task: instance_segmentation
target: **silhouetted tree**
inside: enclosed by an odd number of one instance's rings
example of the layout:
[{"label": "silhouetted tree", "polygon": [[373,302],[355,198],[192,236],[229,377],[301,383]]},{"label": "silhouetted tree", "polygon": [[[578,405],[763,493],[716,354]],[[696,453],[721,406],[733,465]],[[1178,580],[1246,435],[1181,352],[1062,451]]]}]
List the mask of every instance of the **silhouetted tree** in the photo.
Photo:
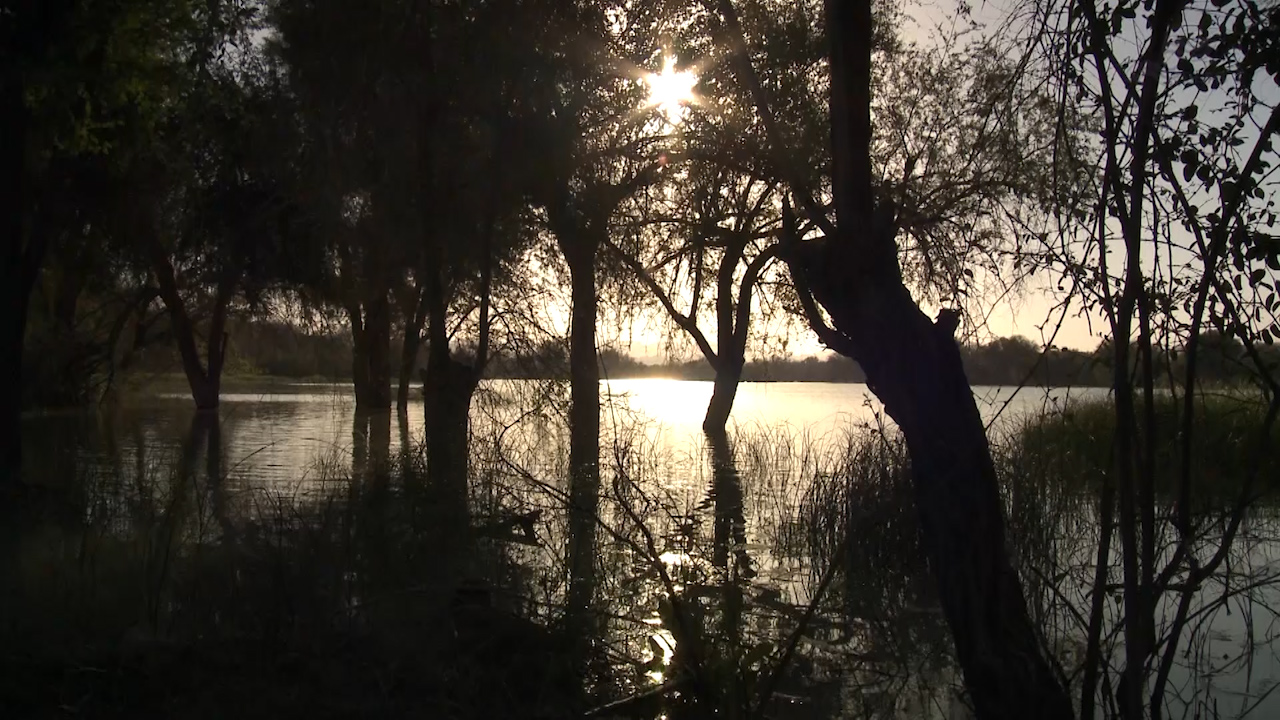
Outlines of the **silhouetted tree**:
[{"label": "silhouetted tree", "polygon": [[[869,386],[904,433],[910,455],[924,540],[967,687],[981,718],[1070,718],[1073,714],[1071,701],[1043,651],[1025,603],[1020,580],[1007,554],[999,489],[985,429],[963,368],[953,320],[944,316],[936,325],[922,312],[905,285],[897,241],[900,217],[889,197],[875,192],[872,154],[872,6],[871,2],[827,2],[825,17],[830,46],[830,109],[834,222],[814,201],[811,188],[793,184],[807,217],[821,229],[821,239],[801,240],[794,217],[788,213],[784,254],[811,326],[828,346],[857,360],[867,375]],[[726,0],[717,5],[737,57],[738,80],[750,93],[764,121],[775,158],[782,164],[788,146],[754,71],[734,4]],[[820,304],[835,325],[829,328],[816,305]]]}]

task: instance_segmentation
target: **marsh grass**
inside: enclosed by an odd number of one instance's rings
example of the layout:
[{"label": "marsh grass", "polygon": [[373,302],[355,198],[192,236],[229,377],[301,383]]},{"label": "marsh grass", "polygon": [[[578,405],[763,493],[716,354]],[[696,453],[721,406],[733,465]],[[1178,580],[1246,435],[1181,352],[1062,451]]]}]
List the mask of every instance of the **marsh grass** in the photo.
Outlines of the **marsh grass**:
[{"label": "marsh grass", "polygon": [[22,537],[16,551],[16,578],[4,590],[0,703],[8,717],[299,717],[304,716],[561,717],[577,699],[555,637],[512,599],[527,595],[523,576],[500,545],[471,537],[453,521],[456,511],[422,483],[419,466],[393,463],[378,478],[321,478],[335,491],[306,497],[287,492],[231,491],[183,463],[140,463],[124,473],[81,478],[91,511],[83,520],[49,524]]},{"label": "marsh grass", "polygon": [[[615,418],[602,456],[591,623],[566,626],[567,549],[575,539],[567,518],[563,434],[546,418],[532,433],[506,426],[474,434],[468,505],[426,484],[421,449],[412,443],[321,456],[292,487],[230,483],[197,434],[171,454],[137,451],[64,482],[62,510],[41,515],[12,544],[14,581],[0,591],[0,704],[15,717],[340,717],[560,717],[617,703],[632,717],[723,715],[916,718],[963,703],[947,629],[939,610],[919,532],[905,444],[893,428],[874,423],[819,437],[786,427],[741,427],[721,444],[678,445],[643,421]],[[1076,612],[1084,605],[1096,536],[1096,481],[1107,468],[1110,407],[1079,403],[1010,426],[995,447],[1014,551],[1034,615],[1067,673],[1078,661]],[[1204,487],[1233,487],[1245,464],[1219,460],[1248,453],[1257,418],[1243,400],[1208,400],[1196,430]],[[475,535],[472,524],[536,510],[535,544],[512,544]],[[1157,432],[1172,440],[1173,419],[1158,415]],[[1255,554],[1266,538],[1245,534]]]},{"label": "marsh grass", "polygon": [[[1261,432],[1267,408],[1261,397],[1223,391],[1197,395],[1191,441],[1191,478],[1194,495],[1216,501],[1239,492],[1245,479],[1255,470],[1254,461],[1261,458],[1258,476],[1265,489],[1280,489],[1280,454],[1266,448],[1280,439],[1280,425],[1266,438]],[[1085,483],[1094,488],[1110,466],[1115,413],[1108,402],[1073,402],[1058,410],[1028,417],[998,444],[1005,458],[1019,474],[1051,480],[1064,487],[1078,489]],[[1154,423],[1150,431],[1140,410],[1136,441],[1141,448],[1149,434],[1154,438],[1157,492],[1170,493],[1182,471],[1181,438],[1183,419],[1182,399],[1165,394],[1157,396],[1153,408]]]}]

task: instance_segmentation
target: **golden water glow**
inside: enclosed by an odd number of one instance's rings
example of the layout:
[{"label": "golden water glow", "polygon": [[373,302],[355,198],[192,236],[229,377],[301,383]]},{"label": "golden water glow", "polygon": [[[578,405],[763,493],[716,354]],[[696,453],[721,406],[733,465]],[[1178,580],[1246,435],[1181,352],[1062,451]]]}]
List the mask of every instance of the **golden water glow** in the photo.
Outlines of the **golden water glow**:
[{"label": "golden water glow", "polygon": [[670,124],[679,124],[686,107],[696,100],[694,89],[697,83],[696,73],[692,70],[677,71],[675,58],[668,54],[664,56],[662,71],[658,73],[651,73],[644,76],[644,81],[650,91],[647,106],[658,109]]}]

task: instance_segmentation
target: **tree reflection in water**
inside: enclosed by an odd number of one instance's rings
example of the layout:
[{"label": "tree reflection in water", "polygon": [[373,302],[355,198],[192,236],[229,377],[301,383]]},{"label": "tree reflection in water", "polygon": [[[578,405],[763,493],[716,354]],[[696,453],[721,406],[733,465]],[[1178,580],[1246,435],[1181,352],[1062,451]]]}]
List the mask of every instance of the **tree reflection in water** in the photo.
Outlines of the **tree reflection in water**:
[{"label": "tree reflection in water", "polygon": [[[334,461],[296,470],[312,481],[269,491],[244,477],[245,458],[226,455],[243,421],[234,413],[186,414],[149,427],[127,418],[101,425],[68,416],[59,432],[28,436],[76,438],[78,453],[28,450],[27,458],[45,458],[64,508],[5,536],[5,615],[28,621],[4,637],[10,686],[53,687],[51,676],[85,700],[86,713],[111,716],[125,707],[121,688],[135,688],[150,703],[216,707],[226,713],[286,700],[299,710],[341,707],[389,717],[428,713],[454,717],[562,717],[596,710],[599,717],[965,718],[947,632],[921,548],[905,451],[894,435],[873,427],[818,440],[765,428],[675,442],[644,422],[616,422],[601,464],[602,485],[583,504],[571,505],[563,439],[552,423],[475,430],[469,494],[431,485],[402,419],[393,454],[391,416],[383,412],[351,414],[350,471]],[[1037,458],[1006,442],[1006,504],[1032,611],[1068,667],[1079,635],[1061,596],[1084,597],[1096,535],[1095,502],[1084,484],[1037,482],[1051,475]],[[70,661],[82,666],[122,668],[105,674],[67,674]],[[159,681],[173,693],[153,698],[144,690]],[[183,689],[221,687],[217,697]]]}]

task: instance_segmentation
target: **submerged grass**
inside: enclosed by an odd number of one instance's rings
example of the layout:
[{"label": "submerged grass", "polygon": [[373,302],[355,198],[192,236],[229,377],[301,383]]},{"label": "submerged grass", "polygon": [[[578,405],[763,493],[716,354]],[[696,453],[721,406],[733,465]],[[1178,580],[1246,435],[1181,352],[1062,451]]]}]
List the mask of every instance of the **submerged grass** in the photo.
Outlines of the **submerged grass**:
[{"label": "submerged grass", "polygon": [[[1224,393],[1205,393],[1195,398],[1191,440],[1191,480],[1194,493],[1214,501],[1238,493],[1253,472],[1264,490],[1280,489],[1280,454],[1269,449],[1280,440],[1280,425],[1273,427],[1268,437],[1262,433],[1267,408],[1261,397]],[[1079,489],[1086,483],[1093,487],[1113,465],[1112,450],[1115,423],[1114,410],[1110,402],[1072,402],[1061,410],[1027,418],[999,447],[1008,465],[1020,475],[1044,479],[1063,486]],[[1156,491],[1171,492],[1182,472],[1182,435],[1184,420],[1182,400],[1161,394],[1152,406],[1154,422],[1151,428],[1146,428],[1145,413],[1139,410],[1136,447],[1143,448],[1149,437],[1153,439]]]},{"label": "submerged grass", "polygon": [[0,705],[6,717],[348,717],[563,717],[579,702],[571,670],[548,623],[511,599],[525,595],[524,578],[499,545],[478,540],[457,524],[458,510],[423,484],[418,467],[388,467],[382,476],[332,484],[342,491],[301,502],[297,496],[259,492],[234,494],[187,472],[128,479],[146,492],[121,493],[113,478],[99,478],[110,518],[101,509],[93,521],[43,525],[4,550],[17,560],[0,595]]},{"label": "submerged grass", "polygon": [[[574,540],[564,521],[563,460],[530,454],[525,470],[501,455],[509,440],[477,438],[469,505],[426,485],[420,453],[367,452],[353,473],[334,457],[313,469],[305,491],[237,490],[191,447],[176,458],[144,456],[77,478],[65,488],[66,508],[5,537],[8,581],[0,590],[0,704],[4,717],[447,717],[565,717],[614,700],[638,718],[698,710],[762,710],[775,717],[913,717],[941,697],[953,703],[959,686],[920,535],[905,444],[894,430],[860,425],[839,436],[816,438],[769,428],[744,429],[724,445],[674,457],[642,432],[613,438],[599,510],[594,634],[583,645],[580,627],[564,627],[565,550]],[[1048,636],[1070,636],[1059,602],[1073,581],[1066,565],[1083,567],[1093,536],[1094,483],[1110,467],[1111,406],[1094,401],[1026,419],[995,446],[1015,554],[1028,581],[1028,599]],[[1198,408],[1193,459],[1199,489],[1235,489],[1260,445],[1261,410],[1243,399],[1208,398]],[[485,518],[541,508],[536,547],[486,540],[473,531]],[[1160,473],[1176,470],[1177,410],[1171,402],[1156,409]],[[696,678],[677,703],[645,694],[682,676]],[[1263,476],[1274,478],[1275,457],[1265,456]]]}]

